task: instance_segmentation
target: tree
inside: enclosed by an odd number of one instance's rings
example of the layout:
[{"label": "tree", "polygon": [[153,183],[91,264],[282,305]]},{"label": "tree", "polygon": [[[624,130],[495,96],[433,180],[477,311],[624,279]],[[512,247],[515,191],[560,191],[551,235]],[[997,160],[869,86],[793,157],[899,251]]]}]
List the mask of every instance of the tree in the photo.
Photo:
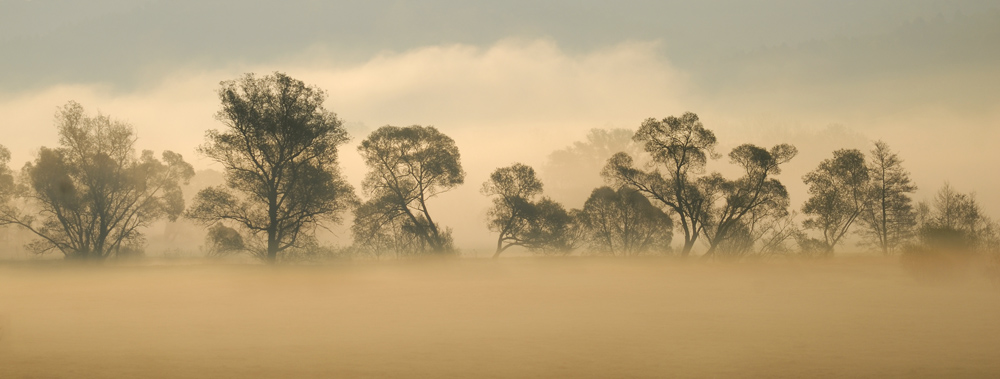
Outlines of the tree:
[{"label": "tree", "polygon": [[512,246],[521,246],[533,251],[566,251],[568,246],[567,234],[569,230],[570,218],[568,212],[559,204],[546,197],[537,202],[533,199],[542,193],[542,183],[537,179],[534,169],[526,165],[518,163],[510,166],[496,169],[482,186],[481,193],[487,196],[494,196],[493,205],[488,211],[488,227],[491,231],[499,233],[494,258],[498,258],[501,253]]},{"label": "tree", "polygon": [[[11,155],[8,149],[0,144],[0,213],[6,214],[12,212],[11,203],[15,194],[16,187],[14,174],[9,166]],[[0,226],[7,223],[4,218],[0,218]]]},{"label": "tree", "polygon": [[904,262],[912,266],[924,260],[931,259],[926,263],[944,264],[960,262],[976,254],[996,254],[1000,241],[1000,226],[984,214],[974,195],[959,193],[946,182],[934,198],[934,208],[927,222],[921,226],[917,234],[919,244],[908,245],[903,251]]},{"label": "tree", "polygon": [[816,169],[806,174],[803,179],[808,186],[810,197],[803,205],[802,211],[811,217],[804,221],[805,228],[816,229],[822,232],[826,255],[832,254],[834,247],[847,233],[854,222],[862,213],[869,202],[869,170],[865,162],[864,153],[855,149],[843,149],[833,152],[833,158],[822,161]]},{"label": "tree", "polygon": [[222,82],[219,92],[222,108],[215,117],[227,127],[223,131],[211,130],[206,133],[207,142],[198,151],[221,164],[225,172],[225,184],[200,190],[187,216],[204,224],[228,223],[242,229],[251,239],[248,244],[253,254],[269,263],[277,262],[279,253],[291,248],[300,248],[313,242],[316,228],[323,222],[339,223],[341,213],[357,201],[352,188],[343,178],[338,165],[338,147],[348,140],[347,133],[334,113],[324,109],[325,92],[279,72],[263,77],[247,74],[238,79]]},{"label": "tree", "polygon": [[371,199],[363,203],[354,210],[354,222],[351,228],[356,250],[369,255],[378,259],[384,255],[391,254],[400,257],[423,253],[423,244],[414,226],[390,197],[384,196]]},{"label": "tree", "polygon": [[589,243],[591,251],[616,256],[635,256],[652,252],[661,253],[669,252],[672,235],[672,222],[669,216],[655,206],[639,191],[626,187],[621,187],[617,191],[607,186],[594,189],[578,216],[585,240]]},{"label": "tree", "polygon": [[[0,217],[3,223],[16,224],[40,237],[28,247],[39,255],[56,249],[68,259],[100,260],[140,250],[142,239],[141,228],[160,218],[175,220],[185,208],[180,185],[186,183],[194,174],[193,168],[182,159],[181,155],[168,151],[163,152],[162,161],[155,158],[152,151],[146,150],[137,156],[134,147],[136,139],[132,126],[104,115],[87,116],[79,103],[69,102],[56,113],[56,122],[61,146],[57,148],[42,147],[36,159],[23,166],[20,189],[15,192],[31,210],[23,213],[12,207],[5,207]],[[11,180],[5,175],[0,175],[1,186],[10,197]],[[4,151],[0,160],[6,162],[10,158]]]},{"label": "tree", "polygon": [[867,205],[863,209],[861,220],[863,226],[862,233],[871,244],[878,247],[885,256],[895,252],[905,241],[911,237],[919,215],[915,211],[909,194],[914,192],[917,188],[910,180],[909,173],[902,166],[902,161],[897,154],[891,151],[884,141],[876,141],[868,165],[870,181]]},{"label": "tree", "polygon": [[703,173],[708,158],[717,158],[714,149],[717,142],[713,132],[704,128],[696,114],[688,112],[678,118],[673,116],[660,120],[646,119],[633,137],[635,141],[643,143],[644,149],[666,172],[666,177],[657,169],[646,171],[635,167],[633,158],[626,153],[620,153],[610,158],[602,173],[608,181],[632,188],[674,211],[677,216],[685,238],[681,256],[688,256],[703,229],[709,202],[702,190],[696,183],[696,176]]},{"label": "tree", "polygon": [[[794,146],[786,144],[779,144],[768,150],[751,144],[744,144],[733,149],[729,155],[731,162],[741,167],[745,174],[736,180],[727,180],[717,173],[699,179],[698,186],[706,204],[710,206],[702,212],[702,231],[710,246],[703,257],[712,257],[726,241],[738,235],[741,229],[749,230],[748,220],[770,214],[780,218],[786,216],[789,202],[787,191],[783,184],[771,176],[780,174],[780,165],[789,162],[798,152]],[[733,253],[723,249],[721,253]]]},{"label": "tree", "polygon": [[[370,170],[363,182],[363,189],[371,198],[368,203],[361,205],[367,210],[376,210],[378,223],[354,229],[366,230],[370,233],[383,233],[382,225],[399,225],[399,232],[414,234],[420,243],[417,248],[420,252],[447,253],[452,251],[450,232],[443,230],[432,218],[427,205],[428,200],[463,183],[465,174],[461,166],[459,152],[454,140],[431,126],[396,127],[387,125],[375,130],[357,147]],[[373,236],[355,234],[355,242],[369,240]]]},{"label": "tree", "polygon": [[586,198],[594,188],[602,185],[603,179],[600,175],[602,169],[610,157],[619,152],[625,152],[635,156],[642,152],[642,147],[631,138],[636,134],[634,130],[619,128],[612,129],[591,129],[582,141],[576,141],[571,145],[553,152],[548,155],[546,162],[541,168],[539,175],[547,183],[546,192],[551,196],[566,199],[575,199]]},{"label": "tree", "polygon": [[922,227],[921,233],[925,238],[930,230],[945,233],[950,233],[960,237],[971,247],[980,247],[991,238],[995,231],[994,222],[985,214],[973,193],[967,194],[957,192],[948,182],[935,194],[934,203],[934,211],[929,222]]}]

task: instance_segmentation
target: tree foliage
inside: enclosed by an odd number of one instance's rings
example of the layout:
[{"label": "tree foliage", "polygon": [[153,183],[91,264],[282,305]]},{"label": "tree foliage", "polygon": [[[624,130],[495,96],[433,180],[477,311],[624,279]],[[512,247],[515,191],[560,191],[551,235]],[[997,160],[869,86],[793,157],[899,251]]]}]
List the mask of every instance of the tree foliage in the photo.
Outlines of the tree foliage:
[{"label": "tree foliage", "polygon": [[254,255],[269,262],[276,262],[279,252],[303,246],[313,240],[315,228],[323,222],[339,223],[341,213],[357,201],[352,188],[344,179],[338,165],[338,147],[348,140],[347,133],[334,113],[324,109],[325,92],[278,72],[264,77],[247,74],[238,79],[222,82],[219,92],[222,108],[215,117],[225,125],[225,130],[211,130],[206,133],[207,143],[199,148],[201,153],[223,165],[225,172],[225,185],[204,189],[198,193],[188,217],[209,225],[221,222],[239,227],[260,243],[248,243]]},{"label": "tree foliage", "polygon": [[651,253],[669,253],[672,237],[672,221],[669,216],[653,204],[639,191],[624,186],[616,190],[605,186],[594,190],[577,216],[582,232],[582,237],[587,243],[592,252],[617,256],[636,256]]},{"label": "tree foliage", "polygon": [[696,114],[688,112],[680,117],[671,116],[662,120],[646,119],[632,139],[643,144],[645,150],[659,167],[652,170],[643,170],[635,166],[634,158],[626,153],[620,153],[610,158],[602,173],[606,179],[620,186],[629,186],[675,212],[685,239],[681,255],[686,257],[703,231],[706,212],[711,204],[697,182],[697,175],[704,173],[708,159],[716,157],[714,150],[717,142],[714,133],[704,127]]},{"label": "tree foliage", "polygon": [[545,197],[538,201],[533,199],[542,193],[542,183],[537,179],[534,168],[518,163],[513,165],[496,169],[480,190],[484,195],[493,196],[493,204],[488,213],[487,225],[490,230],[499,234],[494,258],[498,257],[503,251],[513,246],[521,246],[533,251],[547,253],[568,253],[572,246],[570,235],[572,219],[567,211],[559,204]]},{"label": "tree foliage", "polygon": [[917,188],[910,180],[909,173],[902,166],[903,162],[896,153],[892,152],[884,141],[876,141],[868,163],[870,182],[866,205],[861,215],[862,233],[868,242],[877,247],[885,255],[893,253],[904,243],[913,236],[913,232],[917,222],[917,212],[914,208],[910,196]]},{"label": "tree foliage", "polygon": [[355,242],[363,245],[377,243],[380,249],[387,247],[381,243],[389,241],[407,242],[404,247],[416,253],[449,253],[453,251],[450,234],[433,221],[427,205],[428,200],[463,183],[465,175],[460,162],[460,155],[454,140],[431,126],[396,127],[387,125],[375,130],[357,147],[369,169],[363,183],[363,189],[371,199],[361,206],[355,214],[355,224],[353,228]]},{"label": "tree foliage", "polygon": [[826,255],[832,254],[835,246],[848,232],[851,226],[868,205],[869,190],[869,170],[866,164],[864,154],[856,149],[842,149],[833,152],[833,158],[822,161],[816,169],[806,174],[803,179],[808,186],[809,199],[802,206],[803,213],[812,216],[804,221],[805,228],[818,230],[822,233],[824,250]]},{"label": "tree foliage", "polygon": [[[60,147],[40,149],[37,158],[22,168],[19,188],[14,192],[9,176],[0,174],[0,191],[5,192],[4,196],[19,196],[29,211],[22,212],[10,206],[3,208],[2,222],[19,225],[40,237],[28,247],[40,254],[55,250],[63,253],[66,258],[97,260],[141,250],[141,228],[162,217],[173,221],[183,212],[184,204],[180,183],[186,183],[194,174],[193,168],[176,153],[164,150],[160,160],[147,150],[136,156],[134,145],[136,140],[132,126],[104,115],[87,116],[81,104],[70,102],[57,112],[56,118]],[[10,159],[4,153],[3,160]]]},{"label": "tree foliage", "polygon": [[721,249],[726,241],[740,235],[740,230],[751,231],[751,220],[760,220],[766,217],[779,218],[786,217],[789,203],[788,193],[784,185],[773,176],[781,173],[780,165],[789,162],[797,153],[797,149],[792,145],[780,144],[767,149],[750,144],[744,144],[733,149],[729,154],[730,162],[737,165],[743,170],[743,175],[735,180],[728,180],[717,174],[701,178],[698,185],[708,207],[703,213],[702,230],[710,246],[703,257],[711,257],[717,255],[738,255],[739,251]]}]

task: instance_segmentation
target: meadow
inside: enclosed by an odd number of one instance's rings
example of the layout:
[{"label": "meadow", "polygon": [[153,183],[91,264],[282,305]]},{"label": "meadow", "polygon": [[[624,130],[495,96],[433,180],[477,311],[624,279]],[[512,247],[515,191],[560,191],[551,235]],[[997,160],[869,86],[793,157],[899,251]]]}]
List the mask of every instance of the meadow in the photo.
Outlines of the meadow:
[{"label": "meadow", "polygon": [[201,261],[160,261],[79,266],[58,262],[8,262],[0,265],[0,377],[133,378],[285,377],[445,378],[782,377],[1000,377],[1000,288],[973,270],[928,281],[915,278],[894,258],[842,257],[828,260],[727,263],[660,259],[542,258],[468,259],[342,263],[326,265],[274,267]]}]

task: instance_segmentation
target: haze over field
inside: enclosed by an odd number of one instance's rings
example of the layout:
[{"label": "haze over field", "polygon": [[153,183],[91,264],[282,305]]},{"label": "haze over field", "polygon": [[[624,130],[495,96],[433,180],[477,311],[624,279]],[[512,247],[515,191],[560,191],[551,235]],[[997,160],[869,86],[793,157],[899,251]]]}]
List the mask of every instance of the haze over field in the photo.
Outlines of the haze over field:
[{"label": "haze over field", "polygon": [[1000,3],[993,0],[770,0],[336,1],[0,0],[0,377],[94,377],[499,377],[998,377],[1000,373],[1000,174]]},{"label": "haze over field", "polygon": [[693,265],[661,260],[556,259],[458,260],[447,262],[386,262],[337,267],[283,267],[196,265],[70,268],[62,267],[0,267],[0,301],[7,318],[1,325],[6,332],[0,340],[0,375],[7,377],[59,376],[90,377],[366,377],[460,378],[543,377],[549,378],[666,377],[993,377],[1000,369],[995,353],[1000,346],[1000,326],[995,321],[1000,304],[994,285],[974,280],[919,286],[894,260],[845,258],[835,261],[754,265]]},{"label": "haze over field", "polygon": [[[883,139],[900,153],[919,188],[915,199],[926,199],[947,180],[962,192],[973,192],[989,214],[1000,214],[1000,180],[995,174],[1000,158],[993,149],[1000,138],[1000,71],[1000,8],[992,1],[773,2],[631,2],[623,6],[602,2],[421,2],[287,2],[247,6],[240,2],[89,1],[1,1],[0,51],[6,52],[0,66],[0,127],[7,132],[0,142],[12,150],[15,170],[40,147],[58,143],[51,114],[69,99],[134,124],[142,149],[178,151],[198,169],[220,169],[195,151],[207,130],[221,128],[213,116],[218,109],[217,84],[246,72],[281,71],[330,92],[326,105],[346,121],[354,144],[380,125],[435,125],[457,141],[468,176],[465,185],[439,197],[442,224],[453,226],[457,245],[468,250],[487,249],[491,238],[482,221],[489,201],[478,193],[478,186],[494,168],[519,161],[541,169],[552,152],[582,140],[591,128],[637,128],[642,120],[694,111],[719,137],[722,153],[745,141],[766,145],[789,142],[801,151],[779,177],[791,192],[793,209],[806,199],[800,177],[837,148],[870,148],[870,140]],[[602,183],[596,172],[582,172],[580,184],[546,183],[550,187],[572,188],[550,195],[570,206],[580,206],[589,190]],[[365,169],[353,145],[343,146],[341,156],[349,180],[357,186]],[[733,170],[724,158],[711,164],[709,170]],[[459,211],[446,204],[469,204]]]}]

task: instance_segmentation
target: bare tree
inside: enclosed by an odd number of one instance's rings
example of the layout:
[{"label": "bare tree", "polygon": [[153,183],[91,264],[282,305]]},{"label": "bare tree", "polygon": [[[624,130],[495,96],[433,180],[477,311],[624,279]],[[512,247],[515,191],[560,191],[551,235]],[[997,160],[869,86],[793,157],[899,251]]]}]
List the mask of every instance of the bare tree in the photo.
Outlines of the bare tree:
[{"label": "bare tree", "polygon": [[862,234],[868,241],[886,255],[892,254],[907,240],[912,237],[919,218],[918,211],[914,209],[910,196],[917,188],[910,180],[909,173],[902,166],[903,162],[896,153],[892,152],[884,141],[876,141],[868,163],[870,181],[868,199],[861,216]]},{"label": "bare tree", "polygon": [[804,228],[820,230],[823,236],[823,241],[827,255],[832,254],[835,246],[848,232],[855,221],[869,204],[869,170],[866,164],[864,154],[855,149],[843,149],[833,152],[833,158],[822,161],[816,169],[806,174],[803,179],[808,186],[810,197],[803,205],[802,211],[811,217],[804,221]]},{"label": "bare tree", "polygon": [[226,127],[224,131],[212,130],[206,133],[207,143],[200,148],[201,153],[222,164],[225,170],[225,185],[204,189],[197,194],[194,205],[187,216],[204,224],[229,223],[242,229],[251,236],[250,251],[257,257],[270,263],[277,262],[279,252],[313,243],[315,229],[323,222],[340,222],[341,213],[357,201],[352,188],[340,174],[337,155],[339,146],[349,139],[337,116],[323,107],[325,92],[278,72],[264,77],[247,74],[238,79],[222,82],[219,92],[222,108],[216,116]]},{"label": "bare tree", "polygon": [[617,191],[605,186],[594,190],[577,217],[583,230],[584,238],[588,243],[591,251],[601,254],[607,254],[615,256],[635,256],[650,253],[669,253],[672,236],[672,221],[668,215],[654,205],[639,191],[626,187],[621,187]]},{"label": "bare tree", "polygon": [[[433,221],[426,201],[463,183],[465,174],[461,166],[459,152],[454,140],[431,126],[396,127],[387,125],[375,130],[361,144],[358,149],[370,170],[363,182],[363,189],[372,199],[362,207],[379,211],[379,222],[368,227],[354,229],[380,233],[379,225],[389,225],[389,221],[401,226],[400,231],[413,234],[420,239],[419,250],[437,253],[452,253],[450,233]],[[355,234],[355,242],[367,240],[372,236]]]},{"label": "bare tree", "polygon": [[681,256],[688,256],[704,227],[703,223],[709,204],[708,200],[696,182],[697,176],[704,173],[704,169],[708,159],[718,157],[713,150],[717,142],[713,132],[704,128],[696,114],[688,112],[680,117],[671,116],[662,120],[650,119],[645,120],[632,139],[641,142],[654,161],[665,171],[665,175],[658,169],[647,171],[636,167],[633,158],[625,153],[620,153],[610,158],[602,174],[608,181],[635,189],[651,199],[672,210],[676,214],[685,238]]},{"label": "bare tree", "polygon": [[[162,161],[155,158],[152,151],[146,150],[137,156],[134,147],[136,138],[132,126],[104,115],[87,116],[79,103],[70,102],[56,113],[56,122],[61,146],[57,148],[41,148],[35,161],[27,163],[22,171],[20,189],[12,194],[21,198],[28,208],[25,213],[11,206],[4,207],[1,217],[3,223],[16,224],[40,237],[28,247],[40,254],[56,250],[69,259],[99,260],[141,250],[142,236],[140,229],[161,218],[175,220],[185,208],[180,185],[186,183],[194,174],[193,168],[177,153],[163,151]],[[0,174],[0,191],[10,196],[10,179]],[[9,155],[1,154],[0,160],[9,160]]]}]

